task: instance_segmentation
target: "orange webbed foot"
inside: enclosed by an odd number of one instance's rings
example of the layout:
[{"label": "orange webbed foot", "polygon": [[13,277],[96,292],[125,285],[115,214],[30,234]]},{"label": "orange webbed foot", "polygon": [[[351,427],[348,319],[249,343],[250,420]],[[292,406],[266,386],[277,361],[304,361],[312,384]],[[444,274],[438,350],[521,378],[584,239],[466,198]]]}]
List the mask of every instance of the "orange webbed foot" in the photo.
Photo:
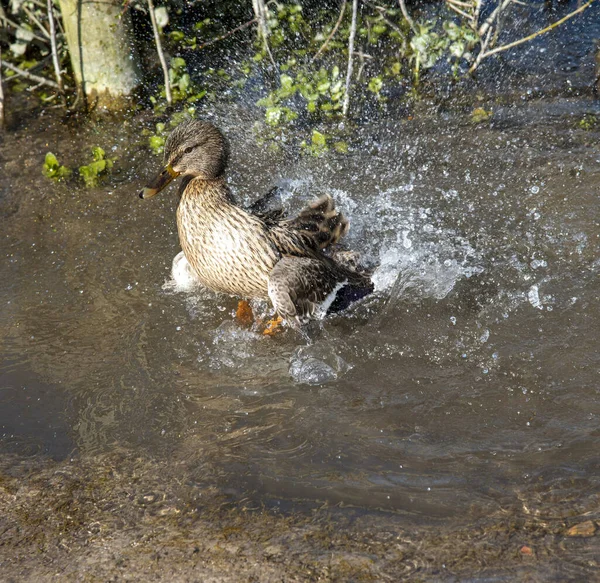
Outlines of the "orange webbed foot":
[{"label": "orange webbed foot", "polygon": [[236,312],[235,317],[239,324],[241,325],[250,327],[254,322],[254,315],[251,307],[246,300],[239,300]]},{"label": "orange webbed foot", "polygon": [[267,321],[264,329],[262,333],[264,335],[268,335],[272,336],[282,331],[283,329],[282,322],[283,324],[283,319],[280,315],[276,317]]}]

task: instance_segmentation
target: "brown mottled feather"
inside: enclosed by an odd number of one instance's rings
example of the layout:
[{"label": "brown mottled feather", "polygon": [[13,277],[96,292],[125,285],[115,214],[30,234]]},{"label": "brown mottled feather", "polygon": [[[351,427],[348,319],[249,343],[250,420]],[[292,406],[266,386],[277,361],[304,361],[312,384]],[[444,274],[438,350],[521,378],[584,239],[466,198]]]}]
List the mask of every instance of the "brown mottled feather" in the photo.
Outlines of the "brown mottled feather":
[{"label": "brown mottled feather", "polygon": [[321,303],[342,283],[369,291],[373,288],[369,278],[356,272],[350,264],[342,265],[322,252],[348,233],[349,222],[337,209],[331,197],[326,195],[316,200],[291,219],[283,219],[281,211],[262,208],[263,200],[246,210],[236,205],[225,182],[224,173],[228,156],[228,146],[219,130],[206,122],[189,120],[176,128],[165,143],[165,161],[170,173],[181,174],[187,179],[177,211],[179,237],[185,256],[203,285],[217,291],[244,297],[270,298],[277,312],[284,318],[302,323],[317,315]]}]

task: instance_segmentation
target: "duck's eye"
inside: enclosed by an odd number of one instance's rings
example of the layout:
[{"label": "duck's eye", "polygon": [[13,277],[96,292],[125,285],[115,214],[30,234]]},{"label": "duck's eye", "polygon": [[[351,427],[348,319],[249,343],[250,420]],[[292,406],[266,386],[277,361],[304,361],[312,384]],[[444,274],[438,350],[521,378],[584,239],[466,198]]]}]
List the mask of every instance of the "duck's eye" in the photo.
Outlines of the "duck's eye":
[{"label": "duck's eye", "polygon": [[189,146],[191,147],[187,147],[184,151],[184,153],[188,154],[191,153],[194,148],[193,146]]}]

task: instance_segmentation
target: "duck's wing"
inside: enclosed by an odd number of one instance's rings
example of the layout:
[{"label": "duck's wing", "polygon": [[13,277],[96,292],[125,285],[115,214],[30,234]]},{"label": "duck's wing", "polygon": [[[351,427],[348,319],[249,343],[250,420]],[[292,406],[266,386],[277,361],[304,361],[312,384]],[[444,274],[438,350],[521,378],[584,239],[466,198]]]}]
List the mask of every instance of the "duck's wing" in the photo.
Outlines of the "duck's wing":
[{"label": "duck's wing", "polygon": [[333,199],[328,195],[324,195],[311,203],[300,212],[297,217],[283,221],[280,226],[291,231],[301,234],[304,239],[310,239],[313,246],[319,249],[323,249],[338,242],[349,230],[349,223],[345,216],[336,208]]},{"label": "duck's wing", "polygon": [[[309,320],[326,314],[332,304],[338,304],[337,310],[342,309],[348,305],[340,305],[340,290],[354,290],[354,300],[368,294],[373,289],[371,281],[362,275],[346,269],[327,258],[284,256],[278,262],[270,273],[268,287],[268,294],[278,314],[290,322],[305,323]],[[357,291],[363,289],[362,293]]]},{"label": "duck's wing", "polygon": [[295,218],[282,220],[268,226],[270,239],[283,255],[288,255],[323,258],[321,251],[337,243],[348,231],[349,223],[342,213],[337,210],[331,197],[325,195],[304,208]]},{"label": "duck's wing", "polygon": [[248,207],[245,209],[250,213],[260,218],[268,227],[276,225],[285,218],[283,209],[278,201],[279,197],[280,187],[276,186]]}]

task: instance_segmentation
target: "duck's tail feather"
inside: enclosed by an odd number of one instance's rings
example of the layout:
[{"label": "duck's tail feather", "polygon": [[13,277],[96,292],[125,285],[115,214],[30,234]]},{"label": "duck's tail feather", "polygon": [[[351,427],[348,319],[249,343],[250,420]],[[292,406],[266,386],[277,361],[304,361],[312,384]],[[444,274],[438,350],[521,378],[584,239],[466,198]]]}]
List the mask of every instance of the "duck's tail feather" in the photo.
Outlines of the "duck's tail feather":
[{"label": "duck's tail feather", "polygon": [[328,310],[328,313],[334,313],[342,311],[346,309],[351,305],[372,293],[374,290],[374,285],[369,277],[365,276],[352,278],[354,279],[347,282],[344,286],[340,288],[335,297]]},{"label": "duck's tail feather", "polygon": [[295,218],[285,221],[286,226],[298,231],[305,235],[309,235],[319,249],[324,249],[336,243],[348,232],[349,226],[349,222],[343,214],[336,208],[333,199],[328,195],[323,195],[303,209]]}]

